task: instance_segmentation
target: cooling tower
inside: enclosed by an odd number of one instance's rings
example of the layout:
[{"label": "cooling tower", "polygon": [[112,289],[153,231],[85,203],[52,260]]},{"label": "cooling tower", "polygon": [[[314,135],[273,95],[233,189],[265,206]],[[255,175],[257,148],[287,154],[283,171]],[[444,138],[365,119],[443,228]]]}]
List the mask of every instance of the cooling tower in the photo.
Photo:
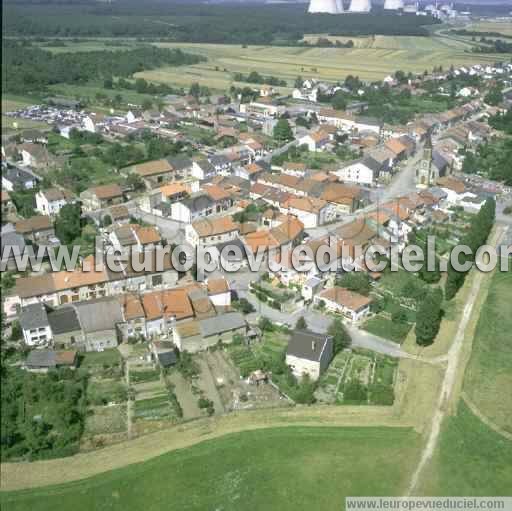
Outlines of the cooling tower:
[{"label": "cooling tower", "polygon": [[344,11],[343,0],[336,0],[337,13],[344,13]]},{"label": "cooling tower", "polygon": [[349,11],[351,12],[358,13],[369,12],[371,9],[371,0],[351,0]]},{"label": "cooling tower", "polygon": [[396,10],[403,9],[404,7],[404,1],[402,0],[385,0],[384,7],[385,10]]},{"label": "cooling tower", "polygon": [[335,14],[338,12],[337,5],[337,0],[311,0],[309,5],[308,12],[311,13],[326,13]]}]

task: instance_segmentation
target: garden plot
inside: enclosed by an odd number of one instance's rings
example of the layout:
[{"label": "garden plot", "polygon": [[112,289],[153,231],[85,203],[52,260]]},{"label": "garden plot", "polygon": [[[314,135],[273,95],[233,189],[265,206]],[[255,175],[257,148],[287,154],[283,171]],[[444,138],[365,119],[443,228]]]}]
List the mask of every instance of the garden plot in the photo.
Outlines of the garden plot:
[{"label": "garden plot", "polygon": [[267,407],[286,406],[290,403],[284,398],[283,398],[277,389],[269,383],[251,384],[241,376],[240,371],[234,364],[227,351],[216,350],[206,354],[206,360],[216,383],[217,389],[223,404],[225,410],[229,411],[243,409],[262,408]]},{"label": "garden plot", "polygon": [[359,350],[354,352],[344,352],[336,356],[326,373],[322,376],[315,394],[318,401],[328,403],[334,403],[342,405],[389,405],[393,404],[394,396],[393,388],[397,364],[396,360],[386,356]]}]

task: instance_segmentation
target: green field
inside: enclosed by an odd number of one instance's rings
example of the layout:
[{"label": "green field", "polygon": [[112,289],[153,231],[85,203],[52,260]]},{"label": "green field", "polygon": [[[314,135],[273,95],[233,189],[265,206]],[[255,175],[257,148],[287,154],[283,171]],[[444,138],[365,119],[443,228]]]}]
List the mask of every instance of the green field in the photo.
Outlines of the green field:
[{"label": "green field", "polygon": [[471,358],[466,373],[464,385],[464,390],[470,399],[484,415],[497,425],[512,433],[512,344],[511,340],[512,324],[511,306],[512,296],[512,273],[495,272],[487,299],[481,311],[473,345]]},{"label": "green field", "polygon": [[[465,53],[466,48],[458,46],[458,42],[442,44],[435,38],[387,36],[379,36],[379,47],[345,49],[341,48],[320,48],[249,46],[245,48],[233,45],[178,43],[157,43],[160,47],[179,47],[191,53],[200,54],[209,58],[207,62],[183,68],[164,68],[138,73],[136,75],[147,79],[172,85],[185,86],[195,81],[215,89],[224,90],[237,82],[232,81],[234,73],[240,72],[245,74],[253,71],[287,80],[290,88],[297,76],[314,77],[332,82],[340,80],[350,74],[356,75],[365,80],[379,80],[399,69],[408,72],[422,73],[426,69],[431,70],[433,66],[443,65],[446,69],[452,65],[458,66],[476,63],[491,63],[504,58],[493,54],[477,54]],[[389,42],[389,47],[381,47]]]},{"label": "green field", "polygon": [[6,511],[23,510],[64,510],[85,511],[104,509],[159,511],[216,510],[284,510],[313,509],[329,511],[343,508],[344,497],[351,495],[399,495],[404,489],[418,451],[420,436],[410,429],[399,428],[311,428],[288,427],[248,432],[228,435],[214,441],[207,441],[193,447],[164,455],[147,462],[134,465],[71,484],[29,491],[1,494],[2,509]]},{"label": "green field", "polygon": [[446,418],[435,455],[428,469],[424,474],[424,483],[420,487],[420,494],[424,495],[449,496],[509,496],[512,486],[512,443],[490,429],[471,413],[465,404],[461,402],[456,416]]}]

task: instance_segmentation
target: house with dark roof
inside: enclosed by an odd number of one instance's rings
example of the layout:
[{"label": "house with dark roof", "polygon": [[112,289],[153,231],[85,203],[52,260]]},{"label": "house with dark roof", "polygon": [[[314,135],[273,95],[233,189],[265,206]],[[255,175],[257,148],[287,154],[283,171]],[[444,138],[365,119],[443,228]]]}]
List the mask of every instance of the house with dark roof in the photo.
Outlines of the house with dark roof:
[{"label": "house with dark roof", "polygon": [[305,331],[295,331],[289,340],[285,359],[286,363],[291,369],[296,378],[301,379],[304,375],[308,375],[310,379],[316,381],[329,365],[333,357],[333,341],[331,336]]},{"label": "house with dark roof", "polygon": [[19,319],[20,326],[22,330],[24,342],[27,346],[34,347],[43,347],[49,345],[52,339],[52,334],[50,324],[48,318],[47,309],[45,305],[41,303],[33,303],[22,308],[20,312]]},{"label": "house with dark roof", "polygon": [[188,224],[201,217],[207,217],[213,214],[216,210],[216,201],[207,194],[203,192],[199,192],[188,197],[180,201],[173,203],[171,207],[171,215],[172,219]]},{"label": "house with dark roof", "polygon": [[33,350],[28,355],[23,367],[30,372],[46,372],[61,368],[66,368],[75,369],[77,364],[78,356],[77,351],[64,351],[42,350]]},{"label": "house with dark roof", "polygon": [[2,165],[2,189],[8,191],[12,191],[15,189],[21,189],[28,190],[34,188],[39,180],[39,178],[30,172],[12,165]]},{"label": "house with dark roof", "polygon": [[202,351],[219,343],[231,343],[235,335],[240,335],[244,337],[247,333],[248,327],[243,315],[238,312],[228,312],[218,316],[214,316],[203,319],[196,319],[177,325],[173,332],[174,338],[174,342],[180,351],[186,351],[192,353]]},{"label": "house with dark roof", "polygon": [[342,181],[367,185],[371,185],[375,183],[379,176],[381,165],[372,158],[370,157],[366,157],[354,161],[344,166],[338,170],[334,171],[334,174]]}]

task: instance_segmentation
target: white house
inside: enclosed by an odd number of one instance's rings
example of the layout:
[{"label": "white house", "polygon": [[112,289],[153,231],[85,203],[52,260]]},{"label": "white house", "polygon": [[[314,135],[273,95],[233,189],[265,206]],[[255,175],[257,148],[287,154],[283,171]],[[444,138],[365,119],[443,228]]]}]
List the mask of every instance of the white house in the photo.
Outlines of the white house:
[{"label": "white house", "polygon": [[19,318],[20,325],[22,330],[25,344],[31,347],[43,347],[48,346],[52,339],[52,333],[45,305],[42,303],[37,302],[22,307]]},{"label": "white house", "polygon": [[210,179],[216,175],[216,170],[214,166],[206,159],[201,159],[199,160],[194,160],[192,166],[191,173],[194,178],[201,180]]},{"label": "white house", "polygon": [[289,198],[281,204],[280,211],[285,214],[291,214],[295,216],[303,223],[305,228],[314,228],[324,224],[335,219],[336,215],[336,211],[335,208],[325,201],[321,199],[317,199],[313,197],[301,197],[295,196]]},{"label": "white house", "polygon": [[357,160],[338,170],[334,171],[334,174],[342,181],[352,182],[365,185],[370,185],[374,184],[378,177],[379,169],[378,163],[370,158],[366,158]]},{"label": "white house", "polygon": [[312,380],[316,381],[320,376],[322,372],[326,370],[333,357],[333,341],[331,336],[301,331],[295,331],[290,340],[286,352],[286,363],[291,369],[295,377],[299,379],[306,375]]},{"label": "white house", "polygon": [[193,246],[209,246],[234,240],[238,238],[239,232],[239,225],[233,221],[231,215],[207,219],[200,218],[194,221],[190,224],[186,226],[185,231],[186,241]]},{"label": "white house", "polygon": [[62,207],[72,201],[72,197],[70,193],[56,188],[51,188],[37,192],[35,196],[36,202],[36,210],[42,214],[52,216],[57,215]]},{"label": "white house", "polygon": [[174,220],[188,224],[201,217],[206,217],[211,215],[214,213],[215,205],[215,201],[206,194],[199,193],[201,194],[193,195],[181,201],[175,202],[171,205],[171,216]]},{"label": "white house", "polygon": [[308,134],[304,136],[299,139],[299,145],[307,145],[309,151],[314,152],[318,151],[322,151],[326,147],[330,140],[328,133],[321,130],[316,131],[316,132]]},{"label": "white house", "polygon": [[356,322],[369,314],[370,310],[370,305],[372,301],[370,298],[348,290],[348,289],[336,286],[323,291],[314,297],[314,304],[319,305],[322,301],[327,310],[340,313],[346,318],[351,321]]},{"label": "white house", "polygon": [[229,284],[225,278],[209,278],[206,283],[207,285],[208,297],[215,307],[229,307],[231,304],[231,290]]}]

